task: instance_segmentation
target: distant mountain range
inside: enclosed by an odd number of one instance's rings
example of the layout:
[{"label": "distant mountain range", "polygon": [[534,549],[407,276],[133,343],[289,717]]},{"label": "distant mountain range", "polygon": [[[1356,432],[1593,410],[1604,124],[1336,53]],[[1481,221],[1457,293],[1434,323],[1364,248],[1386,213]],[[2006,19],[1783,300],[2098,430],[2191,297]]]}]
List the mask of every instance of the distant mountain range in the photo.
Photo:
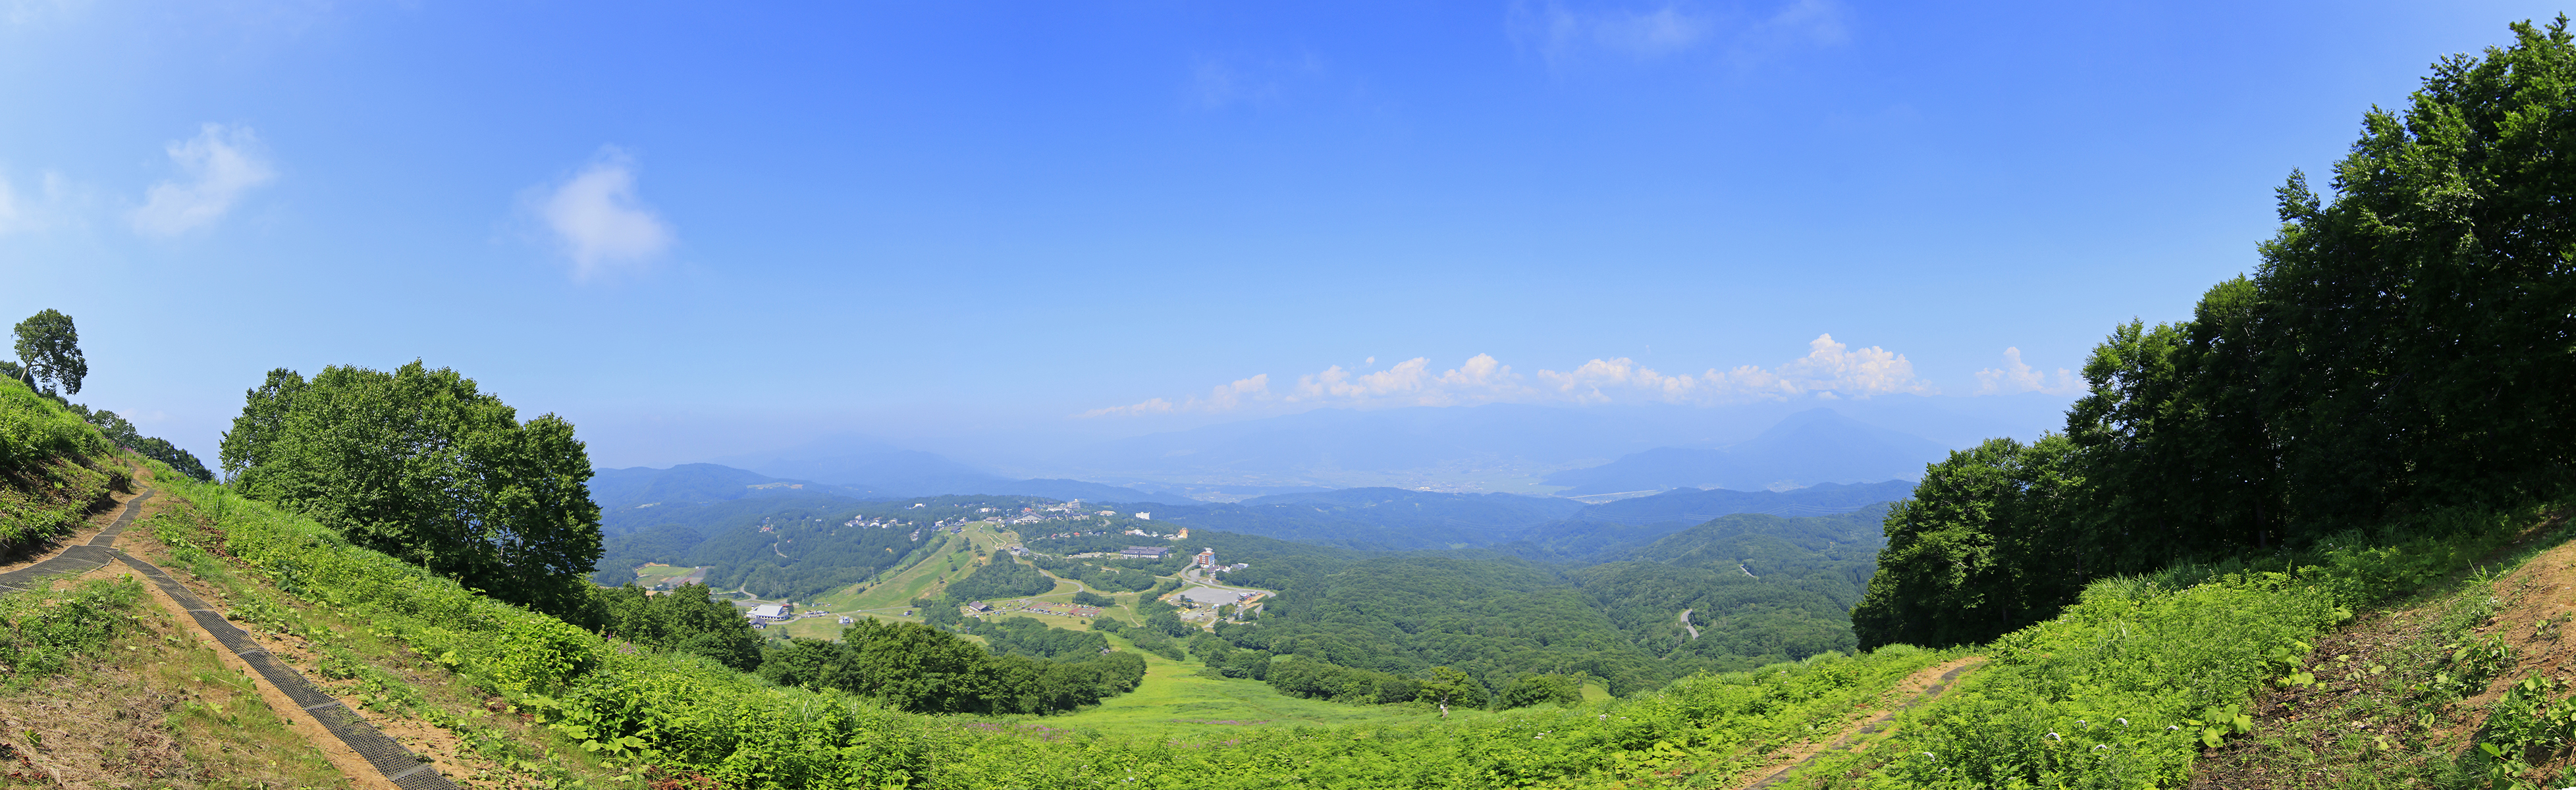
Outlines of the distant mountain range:
[{"label": "distant mountain range", "polygon": [[1604,465],[1556,472],[1545,477],[1546,484],[1565,487],[1560,496],[1698,488],[1749,490],[1804,487],[1824,483],[1849,483],[1920,478],[1926,464],[1942,459],[1951,449],[1928,439],[1856,421],[1825,407],[1791,415],[1749,440],[1716,449],[1664,447],[1631,454]]},{"label": "distant mountain range", "polygon": [[898,485],[846,485],[801,478],[782,478],[715,464],[700,463],[657,469],[642,467],[595,471],[590,484],[592,498],[610,517],[643,506],[667,504],[699,504],[746,499],[812,499],[881,500],[944,495],[1032,496],[1053,499],[1149,504],[1197,503],[1184,497],[1072,480],[1016,480],[958,477],[944,481],[917,479]]},{"label": "distant mountain range", "polygon": [[1910,496],[1914,483],[1896,480],[1862,485],[1829,484],[1785,492],[1686,489],[1590,506],[1565,498],[1514,495],[1423,492],[1391,488],[1353,488],[1322,493],[1264,496],[1235,503],[1166,506],[1153,511],[1155,522],[1364,550],[1409,550],[1517,546],[1507,551],[1533,559],[1561,560],[1587,556],[1608,546],[1651,540],[1692,525],[1735,514],[1804,517],[1850,513]]},{"label": "distant mountain range", "polygon": [[[1173,482],[1241,491],[1263,486],[1390,487],[1439,491],[1574,495],[1713,486],[1744,490],[1918,477],[1923,464],[1995,436],[2033,439],[2062,421],[2064,399],[2034,395],[1968,398],[1893,396],[1847,400],[1808,399],[1718,407],[1654,406],[1553,407],[1510,404],[1365,410],[1329,409],[1119,439],[1024,463],[1047,474],[1148,488]],[[1604,467],[1590,476],[1572,472]]]},{"label": "distant mountain range", "polygon": [[[1067,479],[1016,479],[996,474],[932,453],[891,447],[864,440],[828,439],[779,453],[721,459],[735,471],[765,477],[768,482],[825,484],[838,494],[863,499],[886,499],[946,495],[1013,495],[1125,502],[1188,503],[1200,500],[1166,490],[1146,490]],[[713,464],[687,464],[667,470],[640,470],[648,474]]]},{"label": "distant mountain range", "polygon": [[759,486],[866,499],[954,495],[1013,495],[1170,505],[1253,500],[1355,489],[1554,495],[1594,502],[1661,492],[1722,488],[1736,493],[1915,479],[1948,451],[1996,435],[2033,436],[2046,429],[2056,401],[2016,397],[1934,398],[1903,396],[1848,401],[1756,404],[1733,407],[1548,407],[1508,404],[1366,410],[1330,409],[1115,440],[1060,457],[1016,463],[1017,476],[925,451],[895,447],[861,437],[825,437],[789,450],[715,460],[722,464],[602,471],[593,489],[605,501],[672,499],[707,501],[750,495]]}]

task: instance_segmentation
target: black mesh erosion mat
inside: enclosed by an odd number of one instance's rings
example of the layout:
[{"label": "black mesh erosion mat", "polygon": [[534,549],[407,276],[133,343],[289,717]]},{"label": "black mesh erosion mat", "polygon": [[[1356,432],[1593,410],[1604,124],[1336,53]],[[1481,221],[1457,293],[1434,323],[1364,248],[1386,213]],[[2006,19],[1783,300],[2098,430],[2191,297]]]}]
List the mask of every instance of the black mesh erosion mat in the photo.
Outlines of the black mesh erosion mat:
[{"label": "black mesh erosion mat", "polygon": [[388,738],[335,699],[319,690],[301,673],[277,659],[163,570],[112,548],[114,541],[136,516],[142,502],[153,494],[148,490],[127,502],[117,521],[86,544],[69,547],[56,556],[26,568],[0,575],[0,593],[32,588],[41,579],[59,574],[84,572],[120,560],[168,594],[209,635],[248,664],[264,681],[284,694],[397,787],[407,790],[454,789],[458,786],[437,771],[431,763]]},{"label": "black mesh erosion mat", "polygon": [[123,511],[111,525],[85,544],[68,547],[55,556],[25,568],[0,574],[0,592],[15,592],[32,588],[42,578],[58,575],[84,573],[114,561],[111,546],[124,529],[129,526],[139,512],[141,504],[153,495],[153,490],[147,490],[125,502]]},{"label": "black mesh erosion mat", "polygon": [[114,556],[150,580],[184,608],[187,614],[220,644],[244,660],[259,676],[304,710],[344,744],[364,758],[396,786],[408,790],[458,787],[425,760],[382,734],[341,703],[314,686],[302,673],[283,663],[161,569],[120,551]]}]

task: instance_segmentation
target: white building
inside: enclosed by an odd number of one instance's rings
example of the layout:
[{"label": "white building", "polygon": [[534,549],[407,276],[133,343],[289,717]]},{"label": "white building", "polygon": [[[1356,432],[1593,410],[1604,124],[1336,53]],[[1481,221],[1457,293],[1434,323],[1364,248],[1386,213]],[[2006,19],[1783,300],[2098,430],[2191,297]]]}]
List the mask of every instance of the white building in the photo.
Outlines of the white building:
[{"label": "white building", "polygon": [[789,616],[784,605],[771,604],[756,606],[751,609],[747,616],[754,621],[763,622],[778,622],[788,620]]}]

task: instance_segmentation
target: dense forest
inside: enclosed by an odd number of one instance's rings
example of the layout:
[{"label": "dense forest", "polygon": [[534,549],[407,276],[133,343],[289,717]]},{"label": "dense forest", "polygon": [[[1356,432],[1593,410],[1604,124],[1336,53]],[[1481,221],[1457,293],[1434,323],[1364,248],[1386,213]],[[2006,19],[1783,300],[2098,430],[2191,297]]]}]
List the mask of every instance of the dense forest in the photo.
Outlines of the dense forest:
[{"label": "dense forest", "polygon": [[2401,109],[2372,109],[2322,199],[2296,170],[2276,192],[2280,230],[2261,246],[2257,271],[2210,287],[2184,322],[2119,325],[2094,351],[2082,372],[2090,390],[2068,411],[2066,432],[2026,444],[2003,439],[1950,455],[1888,519],[1885,555],[1854,618],[1863,646],[1978,642],[2048,618],[2093,580],[2189,562],[2275,563],[2323,543],[2389,541],[2465,528],[2426,515],[2454,506],[2505,508],[2569,494],[2576,443],[2576,269],[2568,265],[2576,234],[2564,204],[2576,162],[2561,119],[2576,111],[2576,52],[2563,21],[2544,28],[2519,23],[2514,46],[2443,58]]}]

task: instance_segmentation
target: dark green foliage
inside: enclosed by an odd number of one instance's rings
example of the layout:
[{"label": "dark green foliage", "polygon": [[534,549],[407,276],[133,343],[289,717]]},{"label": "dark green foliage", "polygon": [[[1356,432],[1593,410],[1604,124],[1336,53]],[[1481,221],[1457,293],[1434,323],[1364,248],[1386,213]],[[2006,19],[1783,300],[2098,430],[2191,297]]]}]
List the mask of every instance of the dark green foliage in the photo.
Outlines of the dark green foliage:
[{"label": "dark green foliage", "polygon": [[1258,680],[1267,680],[1269,668],[1274,664],[1273,655],[1265,651],[1257,650],[1232,650],[1225,654],[1225,660],[1219,671],[1224,677]]},{"label": "dark green foliage", "polygon": [[1163,631],[1148,627],[1130,627],[1120,628],[1115,618],[1104,618],[1093,622],[1095,629],[1106,623],[1112,627],[1106,632],[1119,634],[1139,649],[1176,661],[1185,660],[1184,643]]},{"label": "dark green foliage", "polygon": [[965,577],[949,584],[945,595],[955,603],[1031,596],[1045,593],[1054,589],[1055,581],[1036,567],[1018,562],[1007,555],[998,555]]},{"label": "dark green foliage", "polygon": [[1365,560],[1278,597],[1258,629],[1238,633],[1235,644],[1402,677],[1418,677],[1434,666],[1452,666],[1492,683],[1525,673],[1577,671],[1609,680],[1614,691],[1635,691],[1670,680],[1674,667],[1637,647],[1579,591],[1539,569],[1516,561],[1471,561],[1452,558],[1416,556]]},{"label": "dark green foliage", "polygon": [[1889,544],[1869,597],[1854,615],[1863,646],[1898,641],[1952,643],[1982,640],[2048,616],[2088,580],[2222,558],[2275,562],[2362,523],[2409,523],[2410,516],[2455,507],[2507,507],[2562,498],[2576,489],[2576,335],[2576,223],[2568,223],[2564,199],[2576,177],[2576,44],[2563,17],[2545,27],[2514,24],[2514,45],[2441,60],[2403,108],[2366,114],[2361,137],[2335,169],[2333,200],[2321,201],[2298,172],[2277,192],[2281,230],[2262,246],[2258,272],[2210,288],[2187,322],[2117,326],[2084,367],[2089,393],[2069,410],[2066,436],[2026,448],[1990,444],[1942,463],[1888,519]]},{"label": "dark green foliage", "polygon": [[46,395],[54,396],[78,394],[89,369],[78,345],[77,331],[72,318],[53,309],[45,309],[14,326],[14,349],[19,361],[15,372],[22,382]]},{"label": "dark green foliage", "polygon": [[80,404],[68,404],[69,408],[82,415],[87,422],[96,427],[112,442],[130,449],[146,458],[159,461],[192,478],[201,481],[211,481],[214,475],[192,454],[160,438],[142,436],[128,420],[107,409],[92,411]]},{"label": "dark green foliage", "polygon": [[[898,523],[892,526],[867,526],[863,520],[886,518],[878,514],[893,508],[858,506],[832,500],[766,499],[671,506],[665,516],[698,518],[716,532],[683,552],[665,552],[673,565],[710,567],[707,582],[717,589],[742,589],[770,599],[802,600],[866,579],[895,567],[924,548],[941,545],[947,536],[928,529],[928,521]],[[619,546],[662,548],[683,543],[695,532],[668,524],[611,540]],[[616,567],[603,560],[602,576],[618,572],[631,580],[634,564]],[[638,559],[630,550],[623,560]]]},{"label": "dark green foliage", "polygon": [[1270,664],[1265,681],[1283,693],[1293,696],[1330,700],[1354,704],[1388,704],[1412,701],[1419,693],[1422,684],[1410,678],[1390,673],[1356,668],[1293,656]]},{"label": "dark green foliage", "polygon": [[1087,591],[1077,591],[1070,600],[1074,605],[1106,608],[1117,605],[1115,599],[1111,597]]},{"label": "dark green foliage", "polygon": [[1440,707],[1444,716],[1450,707],[1482,707],[1487,701],[1488,689],[1472,676],[1453,668],[1443,666],[1432,668],[1422,681],[1416,699]]},{"label": "dark green foliage", "polygon": [[1581,679],[1573,676],[1554,674],[1537,674],[1518,677],[1495,697],[1497,707],[1507,709],[1549,703],[1570,707],[1582,702]]},{"label": "dark green foliage", "polygon": [[841,642],[796,639],[772,645],[760,669],[761,676],[783,685],[836,689],[879,699],[901,710],[926,713],[1044,713],[1068,710],[1131,690],[1144,678],[1145,662],[1128,653],[1086,653],[1067,660],[1041,660],[1022,655],[993,653],[954,635],[924,625],[863,620],[845,630]]},{"label": "dark green foliage", "polygon": [[1109,652],[1109,643],[1106,637],[1099,633],[1053,628],[1033,618],[1013,617],[976,622],[971,633],[985,639],[988,649],[996,653],[1048,659],[1077,659]]},{"label": "dark green foliage", "polygon": [[2072,442],[2053,434],[2030,446],[1998,438],[1930,467],[1913,500],[1899,503],[1886,516],[1886,545],[1865,596],[1851,618],[1862,649],[1895,643],[1946,645],[1983,641],[2048,618],[2082,588],[2084,560],[2074,552],[2073,515],[2078,482],[2068,475]]},{"label": "dark green foliage", "polygon": [[[1658,656],[1703,658],[1708,669],[1746,669],[1856,646],[1846,613],[1860,599],[1882,542],[1878,521],[1886,508],[1879,506],[1848,514],[1797,518],[1752,514],[1731,515],[1661,538],[1646,546],[1614,554],[1621,560],[1572,570],[1566,576],[1635,643]],[[1679,621],[1686,610],[1700,634],[1694,639]]]},{"label": "dark green foliage", "polygon": [[570,612],[587,603],[584,581],[601,555],[598,508],[587,497],[590,462],[570,423],[550,414],[520,423],[514,410],[450,369],[430,370],[417,360],[389,373],[354,367],[330,367],[309,382],[291,370],[273,370],[264,385],[248,393],[245,409],[223,441],[223,463],[237,489],[253,497],[294,507],[357,543],[415,563],[506,600],[551,612]]},{"label": "dark green foliage", "polygon": [[[952,539],[956,522],[977,516],[982,507],[1013,511],[1047,502],[1026,497],[952,496],[865,502],[833,493],[834,487],[795,489],[769,478],[720,474],[683,466],[664,471],[658,481],[623,475],[621,494],[632,504],[607,511],[603,516],[604,553],[593,581],[612,586],[634,579],[633,569],[648,562],[711,567],[706,581],[718,590],[743,589],[766,598],[802,600],[925,560],[938,553],[920,551]],[[724,486],[740,480],[756,480],[746,494],[726,497]],[[707,501],[633,500],[664,496],[715,496]]]},{"label": "dark green foliage", "polygon": [[1174,638],[1186,637],[1200,630],[1180,619],[1175,610],[1162,609],[1147,615],[1142,625],[1142,629],[1158,632]]},{"label": "dark green foliage", "polygon": [[[1134,592],[1153,588],[1160,580],[1155,577],[1156,569],[1147,563],[1129,560],[1077,560],[1045,556],[1032,556],[1031,563],[1059,577],[1078,581],[1089,587],[1114,592]],[[1076,595],[1091,595],[1092,600],[1109,600],[1105,597],[1086,593]],[[1108,603],[1088,603],[1083,605],[1108,606]],[[1084,599],[1077,598],[1076,603],[1083,603]]]},{"label": "dark green foliage", "polygon": [[704,656],[740,670],[749,671],[760,666],[760,637],[733,604],[710,599],[710,590],[702,585],[684,585],[663,595],[650,595],[631,583],[618,588],[594,588],[595,629],[608,636],[621,638],[652,648]]}]

